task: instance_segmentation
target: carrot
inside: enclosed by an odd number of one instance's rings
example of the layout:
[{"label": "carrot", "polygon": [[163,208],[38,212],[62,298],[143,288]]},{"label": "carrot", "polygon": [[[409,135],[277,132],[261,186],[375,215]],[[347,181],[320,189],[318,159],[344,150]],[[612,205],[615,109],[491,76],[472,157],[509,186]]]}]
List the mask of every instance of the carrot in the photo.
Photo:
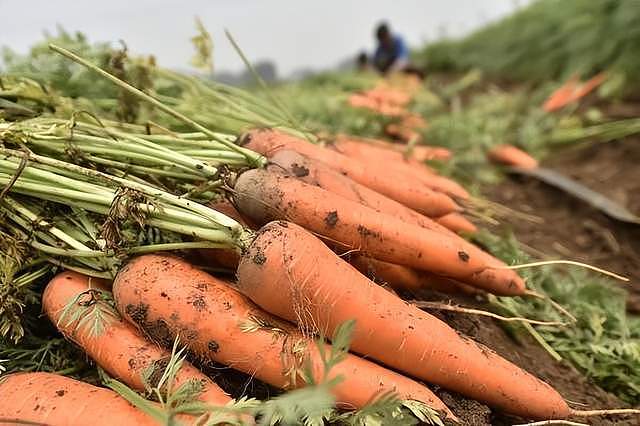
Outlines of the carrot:
[{"label": "carrot", "polygon": [[445,161],[451,158],[452,154],[451,151],[445,148],[439,147],[420,145],[416,145],[409,148],[407,145],[368,138],[366,139],[360,138],[368,143],[382,148],[399,152],[404,156],[419,163],[430,160],[441,160]]},{"label": "carrot", "polygon": [[371,164],[366,164],[347,157],[334,151],[276,131],[263,129],[252,131],[245,135],[244,140],[246,147],[267,156],[279,149],[285,148],[293,150],[309,157],[323,162],[354,180],[425,215],[438,217],[451,212],[460,210],[459,206],[448,196],[421,185],[417,185],[412,174],[400,172],[396,169],[389,171],[388,169]]},{"label": "carrot", "polygon": [[543,109],[547,112],[551,112],[561,108],[568,104],[572,95],[576,89],[578,84],[578,77],[575,73],[571,78],[552,93],[547,99],[543,105]]},{"label": "carrot", "polygon": [[477,227],[463,216],[457,213],[450,213],[439,218],[435,219],[436,222],[445,227],[455,232],[461,232],[468,233],[472,234],[478,231]]},{"label": "carrot", "polygon": [[[323,366],[317,346],[290,324],[267,314],[227,284],[211,276],[180,259],[164,255],[146,255],[133,260],[120,271],[114,283],[114,294],[118,309],[130,320],[156,337],[160,342],[169,343],[175,334],[181,334],[191,351],[204,360],[215,361],[252,375],[278,388],[296,388],[306,385],[299,375],[299,369],[308,359],[311,363],[316,381],[323,378]],[[421,401],[433,408],[453,416],[443,403],[426,387],[399,374],[353,355],[349,355],[331,371],[331,378],[341,374],[345,379],[332,389],[340,406],[351,408],[361,408],[380,392],[395,391],[401,398]],[[254,262],[262,261],[259,253],[254,253]]]},{"label": "carrot", "polygon": [[392,288],[396,290],[404,290],[413,291],[426,289],[451,294],[478,294],[479,290],[461,283],[423,271],[416,271],[403,266],[381,261],[358,254],[351,254],[348,259],[350,264],[360,271],[364,275],[376,283],[387,284]]},{"label": "carrot", "polygon": [[423,165],[414,160],[408,160],[399,152],[382,148],[357,140],[342,137],[337,139],[327,146],[345,155],[357,159],[368,164],[376,163],[377,168],[389,168],[400,173],[409,173],[427,187],[433,190],[464,199],[469,199],[469,193],[456,182],[445,177],[439,176],[425,168]]},{"label": "carrot", "polygon": [[603,72],[596,74],[596,75],[582,84],[578,84],[577,78],[575,75],[569,80],[549,96],[549,97],[543,105],[543,109],[547,112],[552,112],[561,108],[582,98],[599,86],[606,80],[607,74]]},{"label": "carrot", "polygon": [[[378,212],[391,215],[407,223],[416,225],[452,236],[456,235],[453,231],[431,219],[354,181],[332,169],[324,163],[308,158],[294,151],[282,149],[277,151],[271,155],[269,169],[275,171],[281,171],[289,174],[309,184],[314,185],[350,200],[371,208]],[[476,248],[471,246],[466,249],[473,252]],[[459,240],[466,245],[467,241]]]},{"label": "carrot", "polygon": [[502,269],[503,264],[457,236],[442,233],[404,222],[390,215],[379,213],[372,209],[286,175],[281,175],[265,169],[254,169],[243,173],[236,181],[234,195],[237,207],[259,224],[264,224],[272,220],[280,219],[293,221],[326,238],[343,244],[346,249],[358,249],[379,260],[429,271],[439,275],[457,279],[499,295],[521,295],[526,292],[525,283],[512,270]]},{"label": "carrot", "polygon": [[[132,326],[122,320],[110,306],[101,306],[99,299],[105,288],[94,279],[74,272],[64,272],[53,278],[46,287],[43,296],[43,309],[51,320],[65,336],[77,344],[100,366],[116,378],[136,390],[144,392],[143,374],[151,369],[150,381],[159,380],[171,354],[146,339]],[[175,385],[179,386],[189,381],[196,381],[201,383],[204,388],[197,399],[210,404],[221,406],[231,401],[230,397],[210,379],[189,363],[184,362],[175,379]],[[79,323],[80,317],[72,317],[67,308],[71,302],[72,309],[93,304],[93,309],[102,309],[107,317],[101,331],[92,330],[90,322]],[[156,382],[149,385],[155,386]]]},{"label": "carrot", "polygon": [[34,424],[52,426],[87,426],[138,425],[143,426],[160,424],[138,409],[114,392],[66,377],[50,373],[37,372],[11,374],[0,378],[0,424]]},{"label": "carrot", "polygon": [[603,72],[597,74],[590,79],[585,82],[575,90],[572,97],[570,101],[575,101],[580,99],[585,96],[596,88],[604,82],[607,78],[607,74]]},{"label": "carrot", "polygon": [[488,152],[488,156],[491,161],[505,165],[519,167],[525,169],[534,169],[538,167],[538,163],[536,159],[532,157],[527,153],[511,145],[504,144],[495,146]]},{"label": "carrot", "polygon": [[242,259],[238,269],[238,289],[266,310],[285,319],[297,322],[302,329],[309,327],[331,333],[342,322],[353,318],[357,321],[352,340],[352,350],[413,376],[458,392],[509,413],[537,419],[564,418],[570,414],[570,409],[562,398],[553,388],[470,339],[462,337],[445,323],[413,306],[373,283],[333,253],[319,240],[295,224],[284,222],[272,222],[260,230],[258,235]]}]

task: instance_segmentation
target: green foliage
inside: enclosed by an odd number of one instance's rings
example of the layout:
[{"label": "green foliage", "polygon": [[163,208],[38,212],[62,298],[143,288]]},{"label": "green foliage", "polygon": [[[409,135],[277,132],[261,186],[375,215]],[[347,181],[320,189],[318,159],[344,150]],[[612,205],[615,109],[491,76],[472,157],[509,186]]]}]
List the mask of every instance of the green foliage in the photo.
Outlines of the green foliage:
[{"label": "green foliage", "polygon": [[514,14],[482,29],[459,41],[446,40],[429,45],[415,55],[416,59],[431,69],[446,71],[479,68],[493,76],[524,80],[564,79],[575,73],[585,76],[590,76],[600,71],[611,70],[624,76],[632,89],[640,84],[640,8],[636,0],[539,0]]}]

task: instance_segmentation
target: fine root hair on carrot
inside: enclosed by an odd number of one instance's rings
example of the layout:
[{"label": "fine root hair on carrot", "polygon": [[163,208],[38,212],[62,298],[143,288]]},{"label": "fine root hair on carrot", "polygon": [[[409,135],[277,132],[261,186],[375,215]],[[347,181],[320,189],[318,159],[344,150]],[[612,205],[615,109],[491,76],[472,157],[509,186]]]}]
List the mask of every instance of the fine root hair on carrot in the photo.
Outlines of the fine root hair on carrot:
[{"label": "fine root hair on carrot", "polygon": [[567,326],[567,323],[559,321],[547,321],[535,320],[522,317],[507,317],[487,311],[476,309],[463,307],[458,305],[446,303],[423,301],[414,300],[409,302],[422,309],[426,309],[443,310],[462,313],[485,316],[493,318],[501,321],[510,322],[522,322],[536,325],[555,326]]},{"label": "fine root hair on carrot", "polygon": [[570,319],[572,323],[577,323],[577,318],[572,314],[564,307],[560,304],[548,296],[528,289],[526,292],[526,295],[544,300],[551,304],[551,306],[562,314],[566,316]]},{"label": "fine root hair on carrot", "polygon": [[622,276],[610,271],[591,265],[586,263],[568,260],[561,260],[549,260],[527,263],[515,265],[511,265],[504,267],[494,267],[497,269],[509,269],[514,270],[532,267],[543,266],[555,264],[562,264],[583,267],[624,282],[628,282],[631,280],[627,277]]}]

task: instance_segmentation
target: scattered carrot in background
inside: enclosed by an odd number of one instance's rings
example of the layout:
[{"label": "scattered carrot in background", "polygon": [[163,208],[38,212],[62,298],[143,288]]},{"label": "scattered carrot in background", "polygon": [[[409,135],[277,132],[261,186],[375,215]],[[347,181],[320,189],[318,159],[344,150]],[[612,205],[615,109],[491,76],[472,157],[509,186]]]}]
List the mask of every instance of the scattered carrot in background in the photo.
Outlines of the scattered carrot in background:
[{"label": "scattered carrot in background", "polygon": [[489,151],[487,155],[490,160],[495,163],[527,169],[534,169],[538,167],[538,161],[522,150],[512,145],[496,145]]}]

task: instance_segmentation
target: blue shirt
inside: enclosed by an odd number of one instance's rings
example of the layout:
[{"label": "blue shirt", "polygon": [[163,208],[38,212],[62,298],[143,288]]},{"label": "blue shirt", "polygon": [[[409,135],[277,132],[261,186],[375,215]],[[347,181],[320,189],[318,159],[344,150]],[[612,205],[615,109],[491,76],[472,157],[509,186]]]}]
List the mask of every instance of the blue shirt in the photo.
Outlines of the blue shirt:
[{"label": "blue shirt", "polygon": [[374,66],[381,71],[385,72],[397,61],[407,62],[409,58],[409,51],[403,39],[399,36],[395,35],[393,38],[393,45],[389,48],[385,47],[380,44],[376,48],[373,59]]}]

